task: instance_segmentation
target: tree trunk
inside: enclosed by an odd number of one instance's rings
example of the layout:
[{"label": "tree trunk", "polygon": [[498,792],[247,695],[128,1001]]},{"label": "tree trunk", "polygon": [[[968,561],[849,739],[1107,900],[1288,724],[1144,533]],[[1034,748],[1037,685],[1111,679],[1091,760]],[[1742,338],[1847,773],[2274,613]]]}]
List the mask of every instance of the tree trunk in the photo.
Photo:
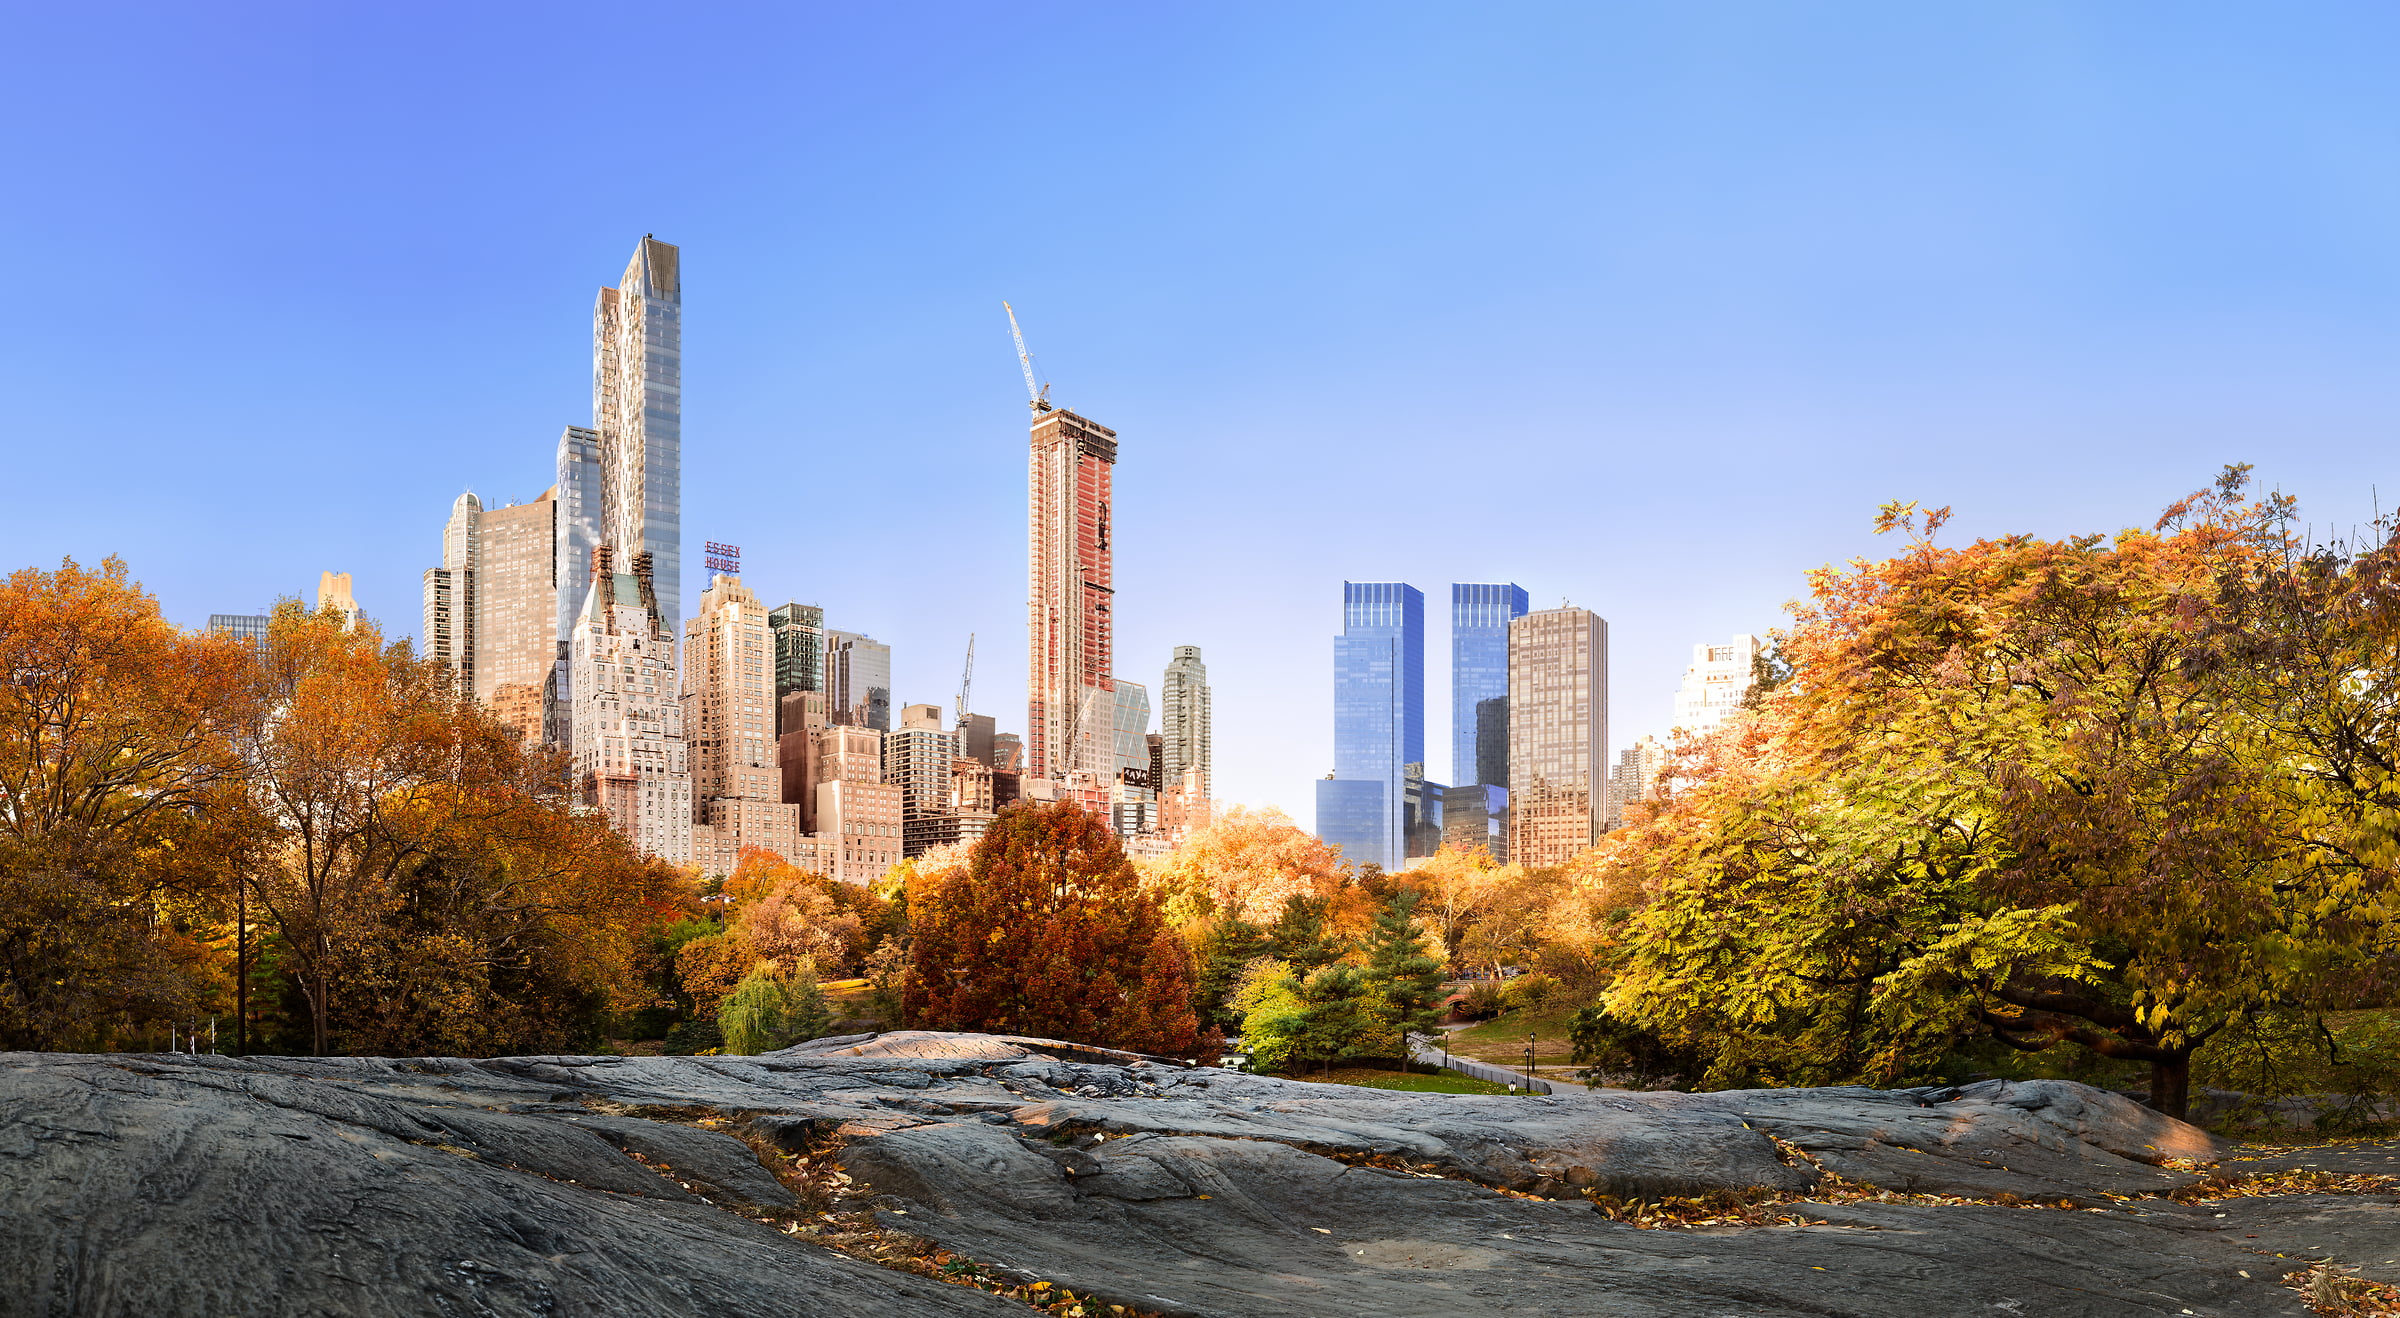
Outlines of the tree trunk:
[{"label": "tree trunk", "polygon": [[2150,1105],[2155,1110],[2178,1119],[2186,1118],[2188,1108],[2190,1063],[2188,1049],[2180,1050],[2169,1060],[2154,1060],[2151,1081]]},{"label": "tree trunk", "polygon": [[246,1056],[248,1052],[247,1005],[247,977],[249,966],[249,937],[247,925],[247,875],[237,873],[237,894],[236,1025],[235,1052],[237,1056]]}]

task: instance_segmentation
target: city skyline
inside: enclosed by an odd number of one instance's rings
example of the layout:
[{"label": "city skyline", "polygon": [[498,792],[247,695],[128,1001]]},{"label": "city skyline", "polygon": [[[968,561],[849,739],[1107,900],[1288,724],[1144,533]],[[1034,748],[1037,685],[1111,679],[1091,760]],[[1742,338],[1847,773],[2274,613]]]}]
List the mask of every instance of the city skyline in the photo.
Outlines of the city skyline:
[{"label": "city skyline", "polygon": [[[0,528],[12,566],[122,554],[180,624],[251,614],[339,569],[390,633],[416,634],[430,530],[463,487],[500,506],[560,482],[548,450],[589,405],[591,297],[645,231],[682,243],[693,269],[682,538],[744,544],[750,586],[892,645],[895,701],[950,700],[967,633],[982,635],[978,690],[1023,690],[1022,394],[997,302],[1011,298],[1056,395],[1132,436],[1119,465],[1117,571],[1146,601],[1116,618],[1117,672],[1152,681],[1176,644],[1205,647],[1216,701],[1216,795],[1308,817],[1330,715],[1327,685],[1291,668],[1339,625],[1327,595],[1338,580],[1516,581],[1542,606],[1570,594],[1612,621],[1615,740],[1665,732],[1693,642],[1772,628],[1812,567],[1894,550],[1868,528],[1887,499],[1956,505],[1948,540],[2004,531],[2107,532],[2247,460],[2321,529],[2364,522],[2391,460],[2400,228],[2385,189],[2397,90],[2376,62],[2400,15],[2335,5],[2303,25],[2203,5],[2162,44],[2154,26],[2102,11],[1923,16],[1867,5],[1844,23],[1740,4],[1708,13],[1533,6],[1484,21],[1428,10],[1269,12],[1272,43],[1220,19],[1142,11],[1099,22],[964,13],[924,34],[887,15],[698,15],[655,34],[645,58],[679,92],[620,115],[565,102],[554,88],[616,56],[605,18],[441,9],[280,23],[258,14],[154,13],[145,45],[90,10],[32,14],[24,38],[69,58],[29,68],[0,95],[43,124],[19,169],[33,203],[4,218],[33,315],[0,330],[18,380],[11,477],[34,492]],[[1029,138],[1058,175],[1104,179],[1110,204],[1025,227],[994,220],[1022,179]],[[1019,68],[1054,58],[1094,71],[1120,115],[1044,103],[996,116]],[[450,69],[450,94],[419,106],[280,76],[288,68],[349,68],[369,84]],[[275,253],[210,286],[205,334],[192,329],[191,270],[221,251]],[[926,61],[896,82],[865,57],[902,39]],[[1448,701],[1427,709],[1429,751],[1450,741]],[[942,533],[888,536],[895,504]],[[1468,162],[1446,183],[1422,167],[1436,150]],[[1443,689],[1449,648],[1430,647],[1426,682]],[[641,186],[593,190],[640,161]],[[266,360],[276,387],[236,391]]]}]

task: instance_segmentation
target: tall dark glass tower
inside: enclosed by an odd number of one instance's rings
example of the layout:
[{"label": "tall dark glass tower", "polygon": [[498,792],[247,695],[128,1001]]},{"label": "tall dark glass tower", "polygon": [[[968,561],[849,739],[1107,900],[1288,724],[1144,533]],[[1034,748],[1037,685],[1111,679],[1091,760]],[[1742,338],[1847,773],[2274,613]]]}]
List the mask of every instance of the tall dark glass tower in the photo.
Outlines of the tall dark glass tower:
[{"label": "tall dark glass tower", "polygon": [[1508,786],[1508,623],[1530,611],[1527,592],[1516,584],[1454,583],[1452,587],[1453,760],[1451,782],[1462,785]]},{"label": "tall dark glass tower", "polygon": [[1423,592],[1404,583],[1344,583],[1344,631],[1334,641],[1335,766],[1333,775],[1317,784],[1317,829],[1319,838],[1340,846],[1348,861],[1397,868],[1407,856],[1406,779],[1423,770]]}]

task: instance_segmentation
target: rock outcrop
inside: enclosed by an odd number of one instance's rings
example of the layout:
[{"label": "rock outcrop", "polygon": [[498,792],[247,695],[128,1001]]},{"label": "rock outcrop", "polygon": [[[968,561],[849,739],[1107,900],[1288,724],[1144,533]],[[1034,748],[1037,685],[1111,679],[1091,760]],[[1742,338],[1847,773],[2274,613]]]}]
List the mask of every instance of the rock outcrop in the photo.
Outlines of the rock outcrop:
[{"label": "rock outcrop", "polygon": [[[790,1232],[812,1213],[769,1165],[778,1149],[839,1156],[855,1209],[989,1268],[1143,1312],[1200,1315],[1953,1315],[2304,1314],[2277,1279],[2345,1211],[2371,1236],[2397,1218],[2390,1198],[2243,1200],[2237,1217],[2159,1197],[2195,1179],[2162,1163],[2216,1157],[2210,1137],[2113,1094],[2061,1081],[1891,1092],[1860,1089],[1483,1097],[1355,1089],[1168,1065],[1076,1045],[988,1036],[906,1033],[819,1041],[766,1057],[529,1057],[486,1060],[0,1055],[0,1291],[6,1312],[45,1315],[318,1314],[1025,1314],[1018,1301],[862,1262]],[[1583,1192],[1620,1198],[1811,1192],[1826,1178],[1984,1203],[1800,1202],[1783,1211],[1807,1224],[1648,1231],[1609,1220]]]}]

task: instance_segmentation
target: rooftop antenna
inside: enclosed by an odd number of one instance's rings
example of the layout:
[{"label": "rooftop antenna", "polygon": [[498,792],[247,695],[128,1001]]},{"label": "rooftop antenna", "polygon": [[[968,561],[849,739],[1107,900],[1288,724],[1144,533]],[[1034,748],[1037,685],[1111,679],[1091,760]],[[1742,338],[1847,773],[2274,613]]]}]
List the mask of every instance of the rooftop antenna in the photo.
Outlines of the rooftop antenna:
[{"label": "rooftop antenna", "polygon": [[1029,394],[1029,408],[1038,413],[1053,410],[1053,405],[1047,401],[1048,383],[1042,383],[1037,386],[1034,370],[1012,307],[1004,300],[1004,310],[1008,315],[1011,331]]}]

